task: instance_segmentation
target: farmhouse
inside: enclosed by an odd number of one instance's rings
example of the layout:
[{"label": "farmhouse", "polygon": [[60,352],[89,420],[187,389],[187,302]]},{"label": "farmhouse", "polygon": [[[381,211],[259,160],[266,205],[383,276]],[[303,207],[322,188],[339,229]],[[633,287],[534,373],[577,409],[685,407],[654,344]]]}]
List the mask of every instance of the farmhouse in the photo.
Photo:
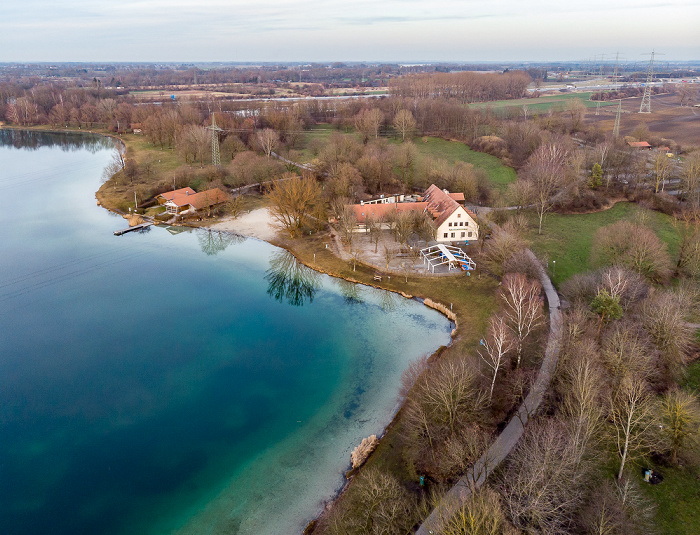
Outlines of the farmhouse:
[{"label": "farmhouse", "polygon": [[448,243],[462,241],[477,240],[479,231],[475,214],[459,203],[464,201],[464,195],[460,193],[450,193],[432,184],[426,191],[419,202],[398,202],[378,204],[357,204],[352,206],[358,225],[358,229],[364,229],[367,217],[386,221],[392,213],[397,213],[405,211],[418,211],[430,214],[433,219],[437,232],[436,240],[440,243]]},{"label": "farmhouse", "polygon": [[167,214],[182,215],[195,212],[227,201],[228,197],[224,192],[217,188],[204,191],[197,193],[191,187],[187,187],[160,194],[156,198],[160,205],[165,205]]}]

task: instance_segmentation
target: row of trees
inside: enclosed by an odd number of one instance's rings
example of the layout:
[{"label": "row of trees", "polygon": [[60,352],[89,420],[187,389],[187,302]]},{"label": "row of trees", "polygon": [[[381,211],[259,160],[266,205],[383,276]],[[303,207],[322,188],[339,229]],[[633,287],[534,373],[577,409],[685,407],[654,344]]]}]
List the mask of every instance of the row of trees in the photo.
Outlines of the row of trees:
[{"label": "row of trees", "polygon": [[449,73],[415,74],[392,80],[390,87],[393,94],[401,97],[421,99],[440,99],[455,100],[461,104],[509,99],[515,99],[525,97],[528,84],[532,81],[530,75],[523,71],[512,71],[501,74],[469,72]]}]

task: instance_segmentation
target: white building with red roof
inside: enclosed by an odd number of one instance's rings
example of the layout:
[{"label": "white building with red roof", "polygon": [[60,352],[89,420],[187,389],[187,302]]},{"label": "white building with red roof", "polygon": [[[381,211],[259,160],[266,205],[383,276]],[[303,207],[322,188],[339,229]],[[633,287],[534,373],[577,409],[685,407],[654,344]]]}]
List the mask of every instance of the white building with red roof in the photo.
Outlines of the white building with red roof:
[{"label": "white building with red roof", "polygon": [[421,202],[397,202],[381,204],[354,204],[352,208],[360,229],[362,229],[368,216],[378,220],[387,220],[391,214],[406,211],[418,211],[428,213],[432,217],[437,230],[436,241],[440,243],[463,242],[477,239],[479,230],[475,214],[463,206],[464,197],[463,193],[450,193],[432,184],[426,191]]}]

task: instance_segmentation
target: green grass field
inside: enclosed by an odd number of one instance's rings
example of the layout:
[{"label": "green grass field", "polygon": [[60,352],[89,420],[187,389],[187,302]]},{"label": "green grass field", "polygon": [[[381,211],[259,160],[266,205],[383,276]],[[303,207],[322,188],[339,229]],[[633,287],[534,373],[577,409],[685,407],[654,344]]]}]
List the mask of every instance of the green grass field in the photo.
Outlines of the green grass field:
[{"label": "green grass field", "polygon": [[490,181],[497,190],[504,191],[508,185],[516,181],[517,177],[515,170],[503,164],[501,160],[491,155],[471,150],[466,144],[455,141],[450,141],[430,136],[425,143],[416,139],[416,146],[420,154],[424,156],[438,158],[445,160],[452,164],[459,162],[471,163],[475,168],[482,169],[486,172]]},{"label": "green grass field", "polygon": [[634,220],[643,213],[647,220],[646,224],[655,231],[657,235],[667,246],[672,259],[676,258],[678,253],[679,239],[672,225],[670,216],[640,207],[635,204],[624,202],[617,204],[611,209],[596,213],[571,215],[549,214],[544,221],[542,235],[538,235],[536,216],[532,220],[532,228],[528,237],[532,242],[532,249],[539,256],[546,256],[550,262],[550,272],[553,282],[557,286],[575,274],[591,270],[590,255],[594,235],[599,228],[624,219]]},{"label": "green grass field", "polygon": [[[568,101],[572,99],[580,99],[586,107],[593,107],[597,106],[597,102],[589,100],[593,92],[578,92],[576,93],[563,93],[558,95],[544,96],[537,98],[530,98],[510,100],[504,100],[469,104],[470,108],[482,110],[491,109],[496,113],[500,115],[510,111],[516,111],[521,112],[522,106],[527,105],[530,113],[535,113],[549,110],[560,111],[564,110]],[[607,106],[617,104],[614,100],[613,102],[601,102],[600,106]]]}]

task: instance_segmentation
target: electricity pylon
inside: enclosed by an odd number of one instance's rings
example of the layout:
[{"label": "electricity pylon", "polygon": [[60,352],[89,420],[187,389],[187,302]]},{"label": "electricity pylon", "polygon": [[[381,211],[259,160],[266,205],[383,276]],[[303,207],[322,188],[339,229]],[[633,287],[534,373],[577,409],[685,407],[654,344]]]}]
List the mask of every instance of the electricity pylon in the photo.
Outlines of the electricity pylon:
[{"label": "electricity pylon", "polygon": [[613,137],[618,139],[619,135],[620,122],[621,112],[621,100],[620,98],[618,102],[619,102],[615,121],[613,131]]},{"label": "electricity pylon", "polygon": [[212,149],[212,165],[216,166],[220,166],[220,149],[219,145],[218,132],[224,131],[216,125],[215,120],[215,116],[212,112],[212,125],[206,128],[212,131],[211,143]]},{"label": "electricity pylon", "polygon": [[651,83],[653,79],[653,69],[655,52],[652,50],[647,76],[644,93],[640,107],[639,113],[651,113]]}]

